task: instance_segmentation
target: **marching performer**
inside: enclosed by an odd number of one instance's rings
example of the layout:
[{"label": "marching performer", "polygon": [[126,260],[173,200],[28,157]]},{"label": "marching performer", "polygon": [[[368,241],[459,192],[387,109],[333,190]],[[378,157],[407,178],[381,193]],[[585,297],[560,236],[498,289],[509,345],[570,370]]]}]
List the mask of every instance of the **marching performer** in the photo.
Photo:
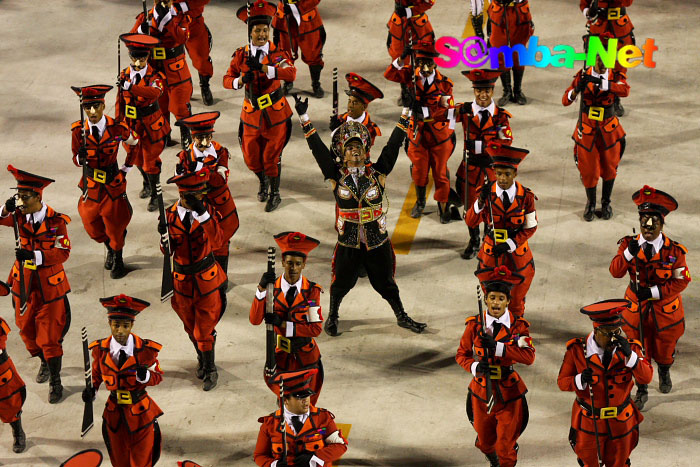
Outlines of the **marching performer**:
[{"label": "marching performer", "polygon": [[210,55],[213,42],[213,38],[211,32],[205,23],[203,15],[205,7],[211,0],[186,0],[187,9],[186,14],[189,18],[188,35],[185,45],[193,65],[198,72],[202,99],[204,105],[210,106],[214,103],[209,81],[213,75],[213,64]]},{"label": "marching performer", "polygon": [[371,137],[371,145],[374,145],[376,136],[381,136],[381,131],[378,125],[371,120],[369,112],[367,109],[370,103],[376,99],[381,99],[384,97],[382,91],[361,76],[355,73],[347,73],[345,77],[348,83],[348,89],[344,91],[348,97],[347,112],[337,116],[333,114],[330,118],[329,128],[334,132],[344,121],[355,121],[364,125],[370,133]]}]

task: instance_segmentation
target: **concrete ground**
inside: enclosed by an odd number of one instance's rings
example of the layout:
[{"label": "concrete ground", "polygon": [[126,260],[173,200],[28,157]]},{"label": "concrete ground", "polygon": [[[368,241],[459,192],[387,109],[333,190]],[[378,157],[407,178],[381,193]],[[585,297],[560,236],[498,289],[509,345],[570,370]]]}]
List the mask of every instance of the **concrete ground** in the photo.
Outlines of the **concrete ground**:
[{"label": "concrete ground", "polygon": [[[34,2],[2,0],[0,4],[0,166],[8,164],[57,179],[44,193],[49,205],[74,218],[68,229],[74,246],[66,268],[71,285],[72,327],[65,340],[64,371],[65,399],[58,405],[47,404],[48,386],[34,383],[38,362],[28,357],[15,326],[8,299],[2,313],[13,329],[7,348],[28,386],[23,420],[29,446],[24,454],[12,454],[10,426],[2,427],[0,465],[55,466],[74,452],[95,446],[105,451],[98,423],[105,394],[100,390],[95,407],[97,427],[80,439],[83,375],[79,328],[86,325],[91,340],[109,335],[106,318],[97,298],[125,292],[155,304],[139,317],[134,332],[164,344],[160,359],[165,381],[149,391],[166,414],[160,419],[164,442],[160,465],[174,466],[176,461],[189,458],[207,466],[250,465],[261,416],[274,410],[275,400],[263,381],[265,329],[248,324],[248,310],[274,233],[295,229],[322,240],[304,272],[328,290],[330,282],[330,261],[336,237],[333,228],[333,198],[309,152],[297,122],[284,157],[281,207],[268,215],[255,198],[257,179],[244,165],[237,138],[242,93],[222,89],[221,80],[233,51],[245,42],[245,26],[233,15],[242,2],[214,1],[204,15],[214,35],[214,110],[222,111],[215,138],[231,150],[231,187],[242,223],[232,242],[227,313],[218,327],[219,387],[205,394],[194,376],[195,355],[170,304],[159,304],[160,257],[155,217],[138,198],[140,174],[131,171],[128,193],[135,208],[124,256],[132,272],[115,282],[102,267],[104,250],[85,235],[76,208],[80,173],[70,161],[70,124],[78,118],[78,100],[68,86],[115,82],[117,35],[130,29],[142,3],[112,0]],[[681,207],[667,218],[666,234],[689,247],[689,270],[699,272],[697,231],[699,107],[697,101],[698,2],[647,0],[629,8],[638,42],[656,38],[656,67],[630,70],[631,95],[623,101],[628,112],[622,120],[629,141],[615,188],[612,220],[587,223],[581,219],[585,198],[572,157],[572,136],[578,107],[561,107],[561,96],[575,69],[527,69],[524,89],[531,103],[522,107],[509,105],[516,145],[531,150],[518,178],[538,195],[539,228],[530,242],[538,269],[528,297],[527,314],[537,351],[536,364],[519,370],[529,388],[530,423],[520,441],[520,466],[576,466],[567,438],[574,394],[559,392],[556,379],[567,339],[589,333],[590,321],[577,312],[581,306],[603,299],[621,297],[627,282],[611,278],[607,267],[617,248],[616,241],[639,223],[630,195],[646,183],[675,195]],[[408,312],[430,326],[419,336],[397,327],[389,307],[362,278],[341,307],[341,337],[319,336],[326,378],[319,405],[333,411],[338,422],[351,424],[350,445],[341,466],[485,466],[486,460],[473,445],[475,433],[465,417],[464,404],[469,375],[453,361],[466,317],[476,312],[474,262],[459,259],[468,230],[460,221],[441,226],[431,199],[407,255],[398,255],[396,276]],[[325,47],[324,100],[311,100],[310,115],[327,141],[332,67],[362,74],[385,91],[385,98],[369,108],[384,132],[376,147],[384,145],[398,115],[398,86],[381,78],[388,61],[385,25],[392,11],[392,2],[327,0],[319,6],[329,36]],[[700,400],[698,290],[693,282],[684,294],[687,330],[678,347],[672,394],[660,395],[654,378],[639,443],[631,458],[635,466],[691,466],[699,438]],[[585,21],[573,1],[532,0],[532,11],[541,45],[571,44],[579,50]],[[465,1],[439,0],[429,13],[437,35],[460,36],[466,18]],[[410,183],[408,158],[402,153],[388,184],[390,230],[394,230]],[[11,229],[0,230],[0,270],[10,270],[14,245]],[[471,100],[471,88],[456,68],[442,71],[455,81],[455,101]],[[299,62],[297,88],[311,89],[307,66]],[[10,197],[14,180],[3,170],[0,198]],[[164,173],[174,171],[176,148],[164,152]],[[204,111],[195,78],[193,111]],[[453,174],[459,162],[461,142],[450,163]],[[167,185],[164,197],[173,202],[177,190]],[[106,112],[112,115],[113,91]]]}]

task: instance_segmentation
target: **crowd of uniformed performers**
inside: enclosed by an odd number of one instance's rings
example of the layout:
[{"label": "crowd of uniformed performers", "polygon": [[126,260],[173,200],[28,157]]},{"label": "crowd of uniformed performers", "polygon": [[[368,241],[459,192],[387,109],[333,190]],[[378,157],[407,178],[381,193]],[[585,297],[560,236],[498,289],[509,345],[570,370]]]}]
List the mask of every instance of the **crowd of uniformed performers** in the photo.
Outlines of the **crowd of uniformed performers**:
[{"label": "crowd of uniformed performers", "polygon": [[[278,408],[262,418],[253,460],[263,467],[317,467],[337,461],[349,445],[330,411],[316,406],[325,379],[318,336],[340,336],[339,306],[360,277],[367,276],[373,288],[389,303],[399,326],[420,334],[428,325],[411,318],[404,307],[395,276],[396,260],[387,225],[386,183],[403,147],[409,159],[416,199],[409,216],[422,218],[431,174],[441,224],[463,219],[469,236],[461,258],[471,260],[480,285],[477,294],[479,312],[467,318],[455,359],[470,375],[465,409],[476,434],[475,444],[492,466],[516,466],[519,438],[528,424],[527,386],[514,365],[533,365],[536,351],[525,315],[526,297],[536,272],[529,241],[539,226],[534,192],[515,178],[530,150],[517,147],[506,105],[529,103],[523,91],[524,66],[501,59],[499,69],[470,69],[455,83],[436,68],[435,32],[427,14],[436,0],[397,0],[388,24],[386,80],[401,84],[401,113],[382,150],[371,149],[382,130],[370,117],[369,104],[385,96],[378,86],[353,71],[346,74],[347,112],[339,113],[336,106],[330,118],[331,141],[324,144],[309,115],[309,100],[293,92],[299,58],[309,67],[313,98],[324,97],[321,76],[326,33],[316,0],[255,0],[238,9],[235,16],[246,24],[248,41],[234,52],[222,86],[244,92],[238,135],[242,159],[259,180],[258,199],[269,213],[281,206],[282,155],[292,132],[293,109],[285,96],[291,94],[309,150],[334,194],[337,240],[332,259],[328,313],[322,313],[321,287],[303,274],[309,254],[321,242],[295,230],[274,235],[283,272],[275,274],[273,252],[252,299],[250,324],[267,326],[268,354],[263,380],[278,398]],[[128,174],[135,165],[144,180],[138,197],[149,200],[146,210],[160,212],[152,227],[160,233],[165,265],[160,299],[168,298],[197,354],[196,375],[206,392],[217,387],[216,327],[225,312],[230,245],[239,226],[238,212],[229,185],[229,159],[237,153],[212,138],[219,111],[191,112],[192,84],[187,55],[198,73],[203,105],[216,105],[209,85],[214,73],[210,52],[214,39],[202,16],[209,0],[154,0],[152,9],[140,11],[131,30],[119,36],[131,61],[114,84],[71,86],[79,100],[81,119],[71,125],[71,161],[80,169],[78,211],[87,236],[106,247],[104,267],[116,281],[129,273],[124,253],[132,246],[125,240],[133,209],[126,192]],[[632,195],[639,214],[639,234],[623,237],[608,269],[613,277],[630,279],[623,296],[583,306],[579,311],[593,321],[593,331],[566,343],[558,381],[560,390],[574,392],[569,440],[580,466],[630,466],[656,361],[660,393],[669,393],[676,346],[685,329],[682,293],[691,281],[685,247],[662,232],[667,215],[679,207],[672,195],[646,185]],[[72,219],[48,206],[43,193],[55,180],[8,165],[17,192],[1,206],[0,224],[15,229],[15,259],[6,284],[0,281],[0,295],[11,295],[16,326],[30,356],[39,358],[35,383],[49,383],[48,402],[62,401],[62,342],[71,325],[70,286],[63,265],[72,251],[67,227]],[[101,434],[114,467],[149,467],[160,458],[162,411],[146,391],[167,376],[157,361],[162,345],[132,333],[136,316],[150,304],[124,293],[96,300],[106,309],[110,335],[90,343],[92,373],[81,398],[87,405],[106,392]],[[563,94],[562,105],[580,105],[573,136],[575,161],[586,193],[583,220],[610,219],[613,186],[625,147],[621,101],[630,91],[624,66],[606,68],[599,57],[594,66],[581,68]],[[525,44],[535,31],[528,0],[491,0],[471,0],[469,26],[490,48]],[[20,421],[27,389],[5,348],[11,326],[0,317],[0,419],[12,427],[14,453],[24,452],[27,440]],[[618,47],[634,43],[633,27],[626,10],[634,0],[579,0],[586,22],[585,41],[619,39]],[[163,202],[161,154],[172,145],[171,127],[179,127],[181,148],[174,173],[166,181],[177,186],[179,199],[168,207]],[[447,164],[457,145],[456,122],[462,123],[462,158],[452,187]],[[455,103],[452,90],[472,86],[474,101]],[[106,96],[115,86],[115,116],[105,115]],[[596,209],[598,179],[603,178],[600,211]],[[500,77],[502,96],[494,101],[494,89]],[[120,166],[119,146],[127,153]]]}]

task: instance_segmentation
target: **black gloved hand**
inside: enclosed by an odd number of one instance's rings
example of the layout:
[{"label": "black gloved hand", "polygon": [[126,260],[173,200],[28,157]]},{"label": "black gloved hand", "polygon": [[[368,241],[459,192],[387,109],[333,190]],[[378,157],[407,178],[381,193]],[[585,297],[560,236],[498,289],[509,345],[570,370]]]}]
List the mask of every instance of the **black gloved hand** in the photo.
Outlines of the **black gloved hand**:
[{"label": "black gloved hand", "polygon": [[34,253],[31,251],[20,248],[16,248],[16,259],[20,261],[25,261],[32,260],[32,262],[35,258]]},{"label": "black gloved hand", "polygon": [[252,72],[246,72],[240,77],[239,81],[243,84],[247,84],[253,81],[255,76],[256,75]]},{"label": "black gloved hand", "polygon": [[6,213],[13,213],[16,209],[16,204],[15,197],[13,196],[6,200],[5,205],[4,205]]},{"label": "black gloved hand", "polygon": [[497,256],[507,253],[510,249],[510,245],[506,242],[496,244],[493,248],[493,253],[496,257]]},{"label": "black gloved hand", "polygon": [[641,248],[638,240],[635,238],[630,241],[627,248],[631,256],[636,257],[639,252]]},{"label": "black gloved hand", "polygon": [[406,8],[399,5],[396,5],[395,8],[395,12],[399,17],[404,18],[407,16]]},{"label": "black gloved hand", "polygon": [[284,322],[284,320],[276,313],[265,313],[264,318],[265,323],[268,324],[272,324],[278,327],[282,327],[281,326]]},{"label": "black gloved hand", "polygon": [[307,451],[304,451],[303,453],[296,455],[295,455],[293,467],[309,467],[310,465],[311,458],[312,458],[314,454]]},{"label": "black gloved hand", "polygon": [[265,272],[261,277],[259,284],[261,288],[265,289],[266,288],[268,284],[272,284],[275,282],[276,278],[274,273],[270,272]]},{"label": "black gloved hand", "polygon": [[88,153],[87,148],[84,146],[80,146],[79,150],[78,151],[78,161],[81,166],[82,166],[86,165]]},{"label": "black gloved hand", "polygon": [[479,335],[481,339],[482,345],[486,348],[493,350],[495,350],[496,346],[496,341],[494,337],[494,336],[482,332]]},{"label": "black gloved hand", "polygon": [[148,369],[145,367],[141,366],[136,368],[136,375],[138,379],[142,381],[145,380],[148,374]]},{"label": "black gloved hand", "polygon": [[277,461],[276,467],[289,467],[289,465],[286,461],[278,460]]},{"label": "black gloved hand", "polygon": [[161,18],[167,14],[169,10],[169,8],[159,1],[155,6],[155,10],[158,14],[158,17]]},{"label": "black gloved hand", "polygon": [[157,229],[159,233],[159,234],[164,235],[167,231],[167,225],[164,223],[159,221]]},{"label": "black gloved hand", "polygon": [[196,212],[199,216],[203,215],[206,211],[206,207],[203,201],[192,194],[185,195],[185,199],[192,210]]},{"label": "black gloved hand", "polygon": [[472,108],[472,106],[467,103],[462,103],[459,107],[459,113],[463,115],[468,114],[470,118],[473,117]]},{"label": "black gloved hand", "polygon": [[484,185],[480,190],[478,199],[479,205],[482,209],[485,207],[490,191],[490,185]]},{"label": "black gloved hand", "polygon": [[638,300],[643,301],[648,300],[653,297],[652,296],[652,292],[650,288],[648,287],[639,287],[636,294],[638,299]]},{"label": "black gloved hand", "polygon": [[331,115],[329,125],[329,129],[332,131],[341,126],[343,122],[339,117],[335,115]]},{"label": "black gloved hand", "polygon": [[95,388],[91,387],[90,388],[86,387],[82,392],[82,398],[83,402],[89,403],[95,400],[95,395],[96,391]]},{"label": "black gloved hand", "polygon": [[145,20],[141,23],[140,28],[140,32],[141,30],[143,34],[147,34],[150,35],[150,24],[148,20]]},{"label": "black gloved hand", "polygon": [[602,83],[602,78],[598,77],[594,77],[593,75],[588,75],[587,73],[586,77],[586,81],[590,83],[592,83],[597,86],[600,86]]},{"label": "black gloved hand", "polygon": [[250,70],[259,71],[263,70],[262,69],[262,65],[259,60],[256,56],[249,55],[246,60],[246,64]]},{"label": "black gloved hand", "polygon": [[308,97],[303,100],[296,94],[293,95],[295,102],[294,106],[299,116],[306,114],[308,110]]},{"label": "black gloved hand", "polygon": [[490,375],[490,368],[489,364],[487,360],[482,360],[478,362],[476,369],[476,373],[480,373],[483,375]]},{"label": "black gloved hand", "polygon": [[593,383],[593,371],[591,368],[587,368],[581,372],[581,381],[590,385],[594,384]]},{"label": "black gloved hand", "polygon": [[409,56],[411,54],[412,50],[410,47],[404,47],[404,48],[400,57],[402,60]]},{"label": "black gloved hand", "polygon": [[598,8],[589,8],[587,14],[587,19],[592,21],[593,20],[594,20],[600,15],[603,10],[604,9]]},{"label": "black gloved hand", "polygon": [[621,335],[616,335],[611,341],[616,345],[626,358],[630,358],[632,351],[629,341],[625,337]]},{"label": "black gloved hand", "polygon": [[470,139],[469,138],[466,142],[466,147],[468,151],[473,152],[475,151],[475,146],[476,140]]}]

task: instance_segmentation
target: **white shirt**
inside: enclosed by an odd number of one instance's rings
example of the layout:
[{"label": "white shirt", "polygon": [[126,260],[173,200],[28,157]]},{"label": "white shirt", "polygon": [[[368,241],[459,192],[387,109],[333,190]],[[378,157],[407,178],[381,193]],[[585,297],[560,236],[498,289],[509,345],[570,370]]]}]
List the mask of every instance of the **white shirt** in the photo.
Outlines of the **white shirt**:
[{"label": "white shirt", "polygon": [[137,71],[130,67],[130,80],[132,84],[135,84],[135,79],[136,75],[140,75],[140,79],[143,80],[145,77],[148,69],[148,65],[147,65],[142,68],[142,69]]},{"label": "white shirt", "polygon": [[[289,284],[283,274],[281,277],[281,291],[282,295],[286,297],[287,292],[292,286],[296,287],[296,293],[299,294],[301,290],[302,286],[302,280],[303,276],[300,275],[299,280],[294,284]],[[288,320],[286,323],[285,337],[294,337],[294,323]],[[260,300],[265,299],[267,290],[260,291],[256,287],[256,298]]]},{"label": "white shirt", "polygon": [[[119,357],[120,351],[124,351],[127,356],[127,358],[133,356],[134,346],[134,342],[133,335],[130,334],[127,340],[127,344],[123,346],[118,343],[114,337],[111,338],[110,343],[110,355],[112,359],[115,364],[115,366],[119,364]],[[139,383],[146,384],[150,379],[150,371],[148,371],[144,380],[140,380],[137,374],[136,379]]]},{"label": "white shirt", "polygon": [[[305,422],[309,416],[309,412],[299,415],[291,412],[287,410],[285,405],[284,410],[285,423],[290,427],[292,431],[296,434],[296,431],[291,421],[293,417],[299,417],[301,422],[305,424]],[[324,466],[324,461],[314,455],[310,460],[310,466],[313,467]],[[278,462],[277,460],[272,462],[271,467],[276,467]]]},{"label": "white shirt", "polygon": [[193,219],[198,221],[200,224],[204,222],[210,218],[208,211],[206,211],[200,216],[194,211],[185,208],[178,202],[177,209],[180,220],[184,222],[184,218],[188,213],[191,214]]},{"label": "white shirt", "polygon": [[[253,58],[256,56],[258,51],[262,52],[259,59],[259,62],[262,63],[263,58],[269,54],[269,42],[267,42],[262,46],[256,46],[251,43],[249,45],[249,52]],[[268,70],[266,74],[267,78],[271,79],[275,79],[276,75],[276,67],[269,64],[267,66]],[[242,87],[240,83],[240,77],[234,79],[232,85],[235,90],[239,89]]]},{"label": "white shirt", "polygon": [[[601,74],[597,73],[594,68],[591,68],[591,76],[601,78],[601,83],[599,86],[600,89],[604,91],[609,91],[609,77],[608,79],[609,70],[607,69]],[[568,98],[571,102],[577,100],[572,98],[574,90],[573,89],[568,92]],[[584,73],[585,75],[585,70]]]},{"label": "white shirt", "polygon": [[[642,235],[638,234],[636,238],[639,243],[640,249],[643,251],[645,245],[648,243],[652,245],[652,256],[658,253],[662,247],[664,242],[663,235],[661,232],[655,239],[650,242],[646,241]],[[658,285],[650,287],[652,294],[652,299],[656,300],[660,299],[660,294]],[[628,262],[633,261],[635,257],[631,255],[628,248],[626,248],[623,253],[623,255]]]},{"label": "white shirt", "polygon": [[211,156],[217,159],[217,153],[215,149],[213,144],[210,144],[204,151],[200,151],[194,143],[192,146],[194,150],[195,156],[197,163],[194,171],[197,172],[203,168],[203,161],[207,156]]},{"label": "white shirt", "polygon": [[99,134],[98,142],[102,137],[104,133],[106,126],[106,118],[103,114],[103,116],[98,123],[94,124],[93,124],[87,120],[89,127],[90,135],[92,135],[93,129],[95,126],[98,130]]},{"label": "white shirt", "polygon": [[[510,329],[511,323],[510,319],[510,315],[506,307],[506,310],[500,318],[496,318],[485,312],[486,331],[488,334],[493,335],[494,328],[494,324],[497,322],[506,328]],[[495,356],[499,357],[503,357],[505,352],[505,345],[501,342],[497,342],[496,347]],[[476,368],[478,364],[475,360],[472,364],[470,369],[473,375],[477,376]]]},{"label": "white shirt", "polygon": [[[506,190],[501,189],[496,183],[496,193],[499,199],[503,202],[503,194],[504,192],[508,193],[509,201],[510,199],[511,204],[514,202],[517,191],[516,188],[517,188],[515,183],[511,183],[513,184]],[[506,242],[510,247],[508,251],[510,253],[514,252],[517,246],[513,240],[509,238]],[[486,207],[479,208],[478,198],[474,204],[474,210],[477,215]]]},{"label": "white shirt", "polygon": [[[594,337],[594,331],[588,335],[586,346],[586,353],[585,358],[588,359],[595,354],[597,354],[602,362],[605,350],[598,345]],[[633,368],[636,364],[639,356],[633,351],[629,358],[625,358],[625,365],[629,368]],[[579,390],[585,390],[589,384],[582,382],[580,372],[575,378],[575,384]],[[613,356],[617,350],[617,346],[615,346],[612,351]]]}]

